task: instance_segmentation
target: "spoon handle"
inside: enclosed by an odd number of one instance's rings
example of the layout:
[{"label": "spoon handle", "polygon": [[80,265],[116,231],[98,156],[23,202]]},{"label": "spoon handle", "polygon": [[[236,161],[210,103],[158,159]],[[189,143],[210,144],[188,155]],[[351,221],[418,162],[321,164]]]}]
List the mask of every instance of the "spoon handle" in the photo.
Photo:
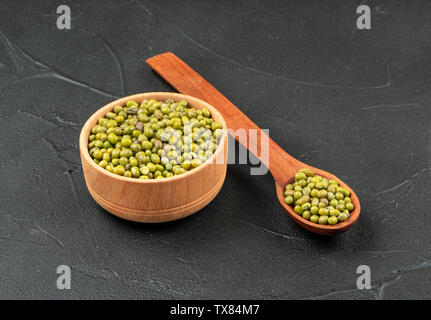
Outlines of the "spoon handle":
[{"label": "spoon handle", "polygon": [[[282,181],[284,184],[289,178],[293,176],[297,169],[305,165],[287,153],[268,136],[251,120],[213,86],[183,61],[171,52],[167,52],[150,58],[146,61],[151,67],[156,72],[174,88],[179,92],[199,98],[214,106],[223,116],[227,124],[228,128],[234,131],[244,130],[248,141],[244,141],[235,134],[234,138],[257,157],[262,163],[268,167],[276,181]],[[268,155],[269,150],[269,157],[263,155]]]}]

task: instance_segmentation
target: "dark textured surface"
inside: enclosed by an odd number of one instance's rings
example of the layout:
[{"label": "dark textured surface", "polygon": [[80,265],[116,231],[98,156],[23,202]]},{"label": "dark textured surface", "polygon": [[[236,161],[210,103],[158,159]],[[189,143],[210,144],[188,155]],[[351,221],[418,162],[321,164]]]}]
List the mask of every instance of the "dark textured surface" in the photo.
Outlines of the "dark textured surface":
[{"label": "dark textured surface", "polygon": [[[14,1],[1,1],[0,8],[0,298],[319,298],[379,299],[384,298],[431,298],[430,165],[431,41],[431,3],[427,1],[369,1],[372,11],[372,31],[355,31],[356,9],[360,1],[327,2],[315,1],[270,2],[250,1],[193,1],[152,2],[145,0],[123,1]],[[301,160],[334,173],[355,189],[360,198],[363,210],[357,225],[347,233],[331,238],[320,237],[303,230],[290,219],[277,202],[271,176],[250,176],[248,165],[229,165],[225,184],[216,199],[200,212],[184,220],[160,225],[142,225],[123,221],[108,214],[93,201],[85,187],[79,156],[78,137],[81,126],[94,111],[116,97],[141,92],[172,90],[144,64],[147,57],[171,50],[191,65],[263,128],[269,128],[271,136],[287,151]],[[72,12],[72,30],[62,31],[56,29],[56,9],[59,4],[69,4]],[[62,263],[72,267],[72,290],[56,289],[56,267]],[[364,264],[371,267],[372,290],[356,290],[356,267]]]}]

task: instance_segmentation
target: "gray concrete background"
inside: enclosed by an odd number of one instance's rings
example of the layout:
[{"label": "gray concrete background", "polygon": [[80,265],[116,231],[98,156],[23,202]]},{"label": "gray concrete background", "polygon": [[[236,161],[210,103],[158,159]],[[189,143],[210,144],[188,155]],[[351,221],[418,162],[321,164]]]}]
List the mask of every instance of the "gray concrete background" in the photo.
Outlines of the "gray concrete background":
[{"label": "gray concrete background", "polygon": [[[430,171],[431,3],[427,1],[367,1],[372,10],[372,30],[355,30],[356,8],[361,1],[146,1],[4,1],[0,5],[0,298],[54,298],[58,299],[141,298],[169,299],[210,298],[285,299],[290,298],[367,299],[431,298],[430,279]],[[248,165],[229,165],[225,184],[216,199],[200,212],[184,220],[160,225],[145,225],[123,221],[107,213],[94,202],[86,189],[79,160],[78,137],[81,126],[93,112],[116,97],[148,91],[173,91],[145,63],[146,58],[167,51],[173,51],[199,72],[263,128],[269,128],[271,136],[286,150],[300,160],[332,172],[349,184],[359,195],[363,210],[356,227],[345,234],[329,238],[314,235],[297,226],[278,204],[271,175],[250,177]],[[60,291],[56,288],[56,267],[67,263],[72,269],[72,289]],[[56,29],[56,7],[68,3],[72,13],[72,30],[63,31]],[[372,290],[356,290],[356,268],[360,265],[369,265],[372,273]]]}]

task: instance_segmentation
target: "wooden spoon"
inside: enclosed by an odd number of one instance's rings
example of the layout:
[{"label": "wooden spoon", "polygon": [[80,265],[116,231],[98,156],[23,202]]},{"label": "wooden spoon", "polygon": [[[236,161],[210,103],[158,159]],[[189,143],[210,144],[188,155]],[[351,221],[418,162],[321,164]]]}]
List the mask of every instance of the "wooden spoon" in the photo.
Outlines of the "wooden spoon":
[{"label": "wooden spoon", "polygon": [[[214,106],[222,115],[226,121],[227,127],[235,131],[239,129],[243,129],[247,132],[248,144],[244,144],[241,140],[236,139],[248,149],[268,167],[275,181],[277,197],[280,203],[293,219],[304,228],[315,233],[327,235],[331,235],[345,231],[352,227],[356,222],[360,213],[360,203],[358,198],[351,188],[338,178],[332,174],[323,170],[309,166],[294,158],[287,153],[270,138],[266,136],[269,142],[262,145],[262,135],[266,134],[232,103],[215,88],[188,65],[171,52],[167,52],[150,58],[146,61],[157,73],[179,92],[199,98]],[[352,203],[354,204],[354,209],[351,213],[350,217],[345,221],[334,225],[321,225],[309,221],[294,212],[293,208],[285,203],[284,198],[284,189],[287,183],[293,183],[295,173],[302,168],[308,168],[312,170],[317,174],[329,179],[336,179],[342,187],[350,191]],[[258,151],[265,152],[261,147],[269,148],[269,157],[261,157]],[[258,134],[249,135],[249,129],[257,130]]]}]

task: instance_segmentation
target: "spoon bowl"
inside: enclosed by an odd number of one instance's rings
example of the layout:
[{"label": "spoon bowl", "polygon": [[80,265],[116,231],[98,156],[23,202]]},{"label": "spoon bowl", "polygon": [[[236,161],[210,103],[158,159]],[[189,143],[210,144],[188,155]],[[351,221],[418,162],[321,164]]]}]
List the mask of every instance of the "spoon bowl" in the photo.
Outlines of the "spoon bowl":
[{"label": "spoon bowl", "polygon": [[297,169],[307,168],[311,170],[316,174],[321,176],[329,180],[332,179],[337,181],[340,186],[350,191],[350,197],[354,207],[353,211],[350,212],[350,216],[346,221],[338,223],[334,225],[323,225],[317,224],[305,219],[294,211],[291,205],[286,204],[284,194],[285,187],[286,185],[295,181],[294,176],[290,177],[289,181],[276,181],[275,184],[277,197],[281,205],[294,220],[297,223],[306,229],[312,232],[323,235],[332,235],[346,231],[356,223],[360,214],[360,203],[358,197],[351,188],[336,176],[323,170],[304,165],[304,166]]}]

